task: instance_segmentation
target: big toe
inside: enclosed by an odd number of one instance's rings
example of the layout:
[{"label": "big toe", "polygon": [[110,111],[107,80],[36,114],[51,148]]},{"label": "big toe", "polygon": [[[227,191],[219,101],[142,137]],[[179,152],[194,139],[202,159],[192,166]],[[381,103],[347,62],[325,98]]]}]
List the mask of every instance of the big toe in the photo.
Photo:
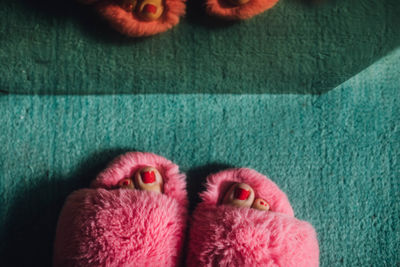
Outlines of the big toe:
[{"label": "big toe", "polygon": [[153,21],[159,19],[163,13],[164,9],[163,4],[162,6],[162,1],[156,0],[143,0],[138,7],[137,12],[137,13],[141,19],[148,21]]},{"label": "big toe", "polygon": [[234,183],[229,189],[226,193],[223,200],[223,204],[231,205],[239,207],[248,207],[250,208],[253,203],[255,196],[254,189],[253,191],[252,187],[247,184],[243,183]]},{"label": "big toe", "polygon": [[137,189],[161,193],[162,193],[163,179],[160,173],[156,168],[152,167],[145,167],[138,170],[135,175],[135,184]]}]

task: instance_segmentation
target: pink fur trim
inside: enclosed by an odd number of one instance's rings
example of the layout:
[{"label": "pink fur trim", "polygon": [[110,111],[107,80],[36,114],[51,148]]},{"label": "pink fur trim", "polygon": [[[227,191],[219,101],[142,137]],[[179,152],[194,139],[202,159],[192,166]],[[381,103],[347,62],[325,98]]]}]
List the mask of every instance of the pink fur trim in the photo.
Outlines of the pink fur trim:
[{"label": "pink fur trim", "polygon": [[[319,248],[315,231],[309,223],[293,218],[293,212],[286,197],[275,184],[264,176],[252,170],[246,169],[233,169],[212,175],[207,180],[207,191],[201,194],[203,202],[198,205],[193,214],[191,225],[189,249],[187,261],[188,266],[279,266],[314,267],[319,265]],[[218,205],[218,201],[232,182],[245,182],[252,186],[256,194],[260,197],[272,200],[271,206],[273,211],[266,212],[248,208],[240,208],[227,205]],[[268,192],[272,194],[272,198],[268,198]]]},{"label": "pink fur trim", "polygon": [[254,189],[256,198],[262,198],[268,202],[272,211],[286,214],[290,216],[295,215],[286,195],[279,189],[277,185],[265,176],[251,169],[243,168],[237,169],[229,169],[210,176],[207,179],[206,191],[200,194],[201,197],[204,203],[208,205],[218,205],[220,202],[224,194],[234,182],[241,182],[249,184]]},{"label": "pink fur trim", "polygon": [[190,236],[189,252],[187,262],[189,266],[260,266],[311,267],[318,266],[319,250],[315,232],[312,226],[308,223],[281,213],[265,212],[248,208],[240,208],[228,206],[208,206],[201,202],[193,215]]},{"label": "pink fur trim", "polygon": [[[184,175],[180,174],[177,166],[164,158],[150,153],[131,153],[120,156],[112,162],[108,168],[101,173],[92,184],[93,189],[84,189],[73,192],[67,199],[59,218],[56,233],[54,252],[54,266],[176,266],[180,264],[182,255],[181,251],[184,240],[187,212],[187,205]],[[146,191],[123,189],[111,189],[118,181],[141,166],[155,166],[161,169],[164,180],[164,194],[160,194]]]},{"label": "pink fur trim", "polygon": [[125,35],[135,37],[149,36],[166,31],[179,23],[179,18],[185,14],[185,0],[167,0],[163,1],[164,7],[164,11],[161,17],[154,21],[145,21],[141,20],[131,12],[122,8],[118,0],[79,0],[82,2],[89,4],[94,4],[95,8],[101,16],[105,18],[115,29]]},{"label": "pink fur trim", "polygon": [[247,19],[252,17],[265,11],[273,7],[279,0],[251,0],[247,3],[241,6],[233,6],[229,4],[228,0],[207,0],[206,5],[206,9],[209,14],[226,19],[233,20]]},{"label": "pink fur trim", "polygon": [[133,152],[129,152],[118,157],[111,162],[106,169],[102,171],[92,183],[91,188],[102,188],[111,189],[115,187],[121,179],[132,177],[137,170],[143,167],[150,166],[157,168],[163,177],[163,193],[168,196],[177,200],[181,206],[187,206],[187,199],[185,175],[179,172],[179,167],[167,159],[158,155],[151,153]]}]

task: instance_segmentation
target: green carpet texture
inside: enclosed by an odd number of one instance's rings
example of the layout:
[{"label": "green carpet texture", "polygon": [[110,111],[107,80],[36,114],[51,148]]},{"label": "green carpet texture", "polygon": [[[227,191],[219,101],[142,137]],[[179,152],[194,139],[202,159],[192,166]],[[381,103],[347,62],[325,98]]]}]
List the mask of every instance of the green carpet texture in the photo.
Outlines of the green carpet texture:
[{"label": "green carpet texture", "polygon": [[321,266],[400,266],[400,2],[396,0],[321,1],[281,0],[273,9],[250,20],[238,23],[224,23],[208,18],[202,10],[202,1],[188,1],[188,14],[177,27],[161,35],[143,39],[131,39],[119,36],[87,9],[68,0],[0,0],[0,266],[51,266],[52,248],[58,215],[67,195],[76,189],[87,187],[92,179],[115,157],[127,151],[145,151],[157,153],[177,163],[186,174],[191,211],[197,204],[207,175],[230,167],[250,167],[268,176],[286,192],[298,218],[313,223],[318,234]]},{"label": "green carpet texture", "polygon": [[271,10],[246,22],[226,23],[210,19],[202,12],[204,0],[188,0],[187,15],[183,21],[171,31],[154,37],[137,40],[122,37],[114,32],[87,9],[71,0],[0,0],[0,87],[3,91],[24,94],[67,94],[160,93],[306,93],[317,94],[328,91],[345,81],[400,45],[400,0],[282,0]]}]

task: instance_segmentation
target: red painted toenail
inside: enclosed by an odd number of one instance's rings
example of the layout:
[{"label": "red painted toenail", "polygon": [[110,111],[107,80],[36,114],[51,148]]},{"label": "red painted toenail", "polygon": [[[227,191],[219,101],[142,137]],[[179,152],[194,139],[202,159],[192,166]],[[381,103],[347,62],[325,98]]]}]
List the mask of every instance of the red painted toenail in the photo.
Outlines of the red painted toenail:
[{"label": "red painted toenail", "polygon": [[157,7],[154,5],[150,4],[146,4],[143,9],[146,13],[151,13],[155,14],[157,11]]},{"label": "red painted toenail", "polygon": [[235,191],[235,198],[241,200],[245,200],[249,197],[250,193],[250,190],[246,190],[241,188],[236,188]]},{"label": "red painted toenail", "polygon": [[127,188],[131,188],[133,184],[132,185],[132,180],[128,178],[126,178],[118,182],[118,187]]},{"label": "red painted toenail", "polygon": [[151,183],[155,182],[156,179],[155,174],[153,171],[146,171],[148,172],[143,172],[141,176],[142,176],[142,178],[143,182],[147,184],[147,183]]}]

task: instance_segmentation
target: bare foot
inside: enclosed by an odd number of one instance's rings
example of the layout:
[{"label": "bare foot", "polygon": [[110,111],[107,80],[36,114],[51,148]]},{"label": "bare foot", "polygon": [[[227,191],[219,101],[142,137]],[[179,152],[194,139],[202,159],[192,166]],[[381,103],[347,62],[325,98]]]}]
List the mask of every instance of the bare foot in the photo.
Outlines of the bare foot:
[{"label": "bare foot", "polygon": [[267,201],[264,200],[260,198],[256,198],[253,203],[252,208],[260,210],[263,210],[268,211],[270,207]]},{"label": "bare foot", "polygon": [[152,167],[145,167],[138,170],[132,178],[126,178],[122,180],[118,183],[118,188],[131,189],[135,189],[155,192],[158,193],[162,193],[163,189],[163,179],[160,173],[156,168]]},{"label": "bare foot", "polygon": [[135,187],[141,190],[145,190],[160,193],[162,193],[162,190],[163,180],[161,175],[157,169],[153,167],[146,167],[137,171],[134,177]]},{"label": "bare foot", "polygon": [[126,178],[124,179],[120,181],[119,180],[118,186],[119,188],[130,189],[134,189],[135,187],[133,182],[132,179],[128,178]]},{"label": "bare foot", "polygon": [[222,204],[232,205],[239,207],[245,207],[252,208],[265,211],[269,210],[269,206],[268,202],[260,198],[255,199],[255,195],[254,191],[250,185],[243,183],[234,183],[229,189],[226,193],[223,199]]},{"label": "bare foot", "polygon": [[138,6],[138,7],[136,11],[139,16],[144,20],[151,21],[156,20],[161,17],[162,14],[164,10],[163,3],[162,5],[162,0],[143,0]]},{"label": "bare foot", "polygon": [[123,9],[134,14],[142,20],[149,21],[153,21],[159,19],[163,13],[164,9],[163,0],[119,0]]}]

